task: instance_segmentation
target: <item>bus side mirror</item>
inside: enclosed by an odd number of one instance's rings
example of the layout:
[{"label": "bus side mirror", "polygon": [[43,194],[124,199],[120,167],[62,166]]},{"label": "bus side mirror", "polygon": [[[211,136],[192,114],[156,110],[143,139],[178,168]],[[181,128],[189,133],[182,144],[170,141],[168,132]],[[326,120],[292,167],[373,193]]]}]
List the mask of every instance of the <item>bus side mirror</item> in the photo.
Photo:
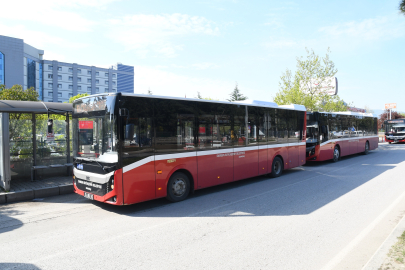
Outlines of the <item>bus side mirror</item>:
[{"label": "bus side mirror", "polygon": [[134,124],[127,124],[125,127],[125,140],[133,140],[134,134]]},{"label": "bus side mirror", "polygon": [[327,129],[326,126],[321,126],[321,133],[327,133]]}]

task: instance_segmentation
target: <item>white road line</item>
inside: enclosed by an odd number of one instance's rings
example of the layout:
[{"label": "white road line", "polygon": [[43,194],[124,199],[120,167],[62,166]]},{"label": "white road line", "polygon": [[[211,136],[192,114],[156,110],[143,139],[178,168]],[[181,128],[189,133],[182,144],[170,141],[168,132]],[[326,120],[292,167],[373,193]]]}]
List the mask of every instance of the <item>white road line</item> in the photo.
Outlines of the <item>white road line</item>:
[{"label": "white road line", "polygon": [[386,242],[397,228],[397,227],[401,225],[401,224],[405,218],[405,214],[398,223],[392,230],[387,237],[375,252],[364,266],[362,269],[362,270],[366,269],[369,263],[373,260],[376,255],[380,250]]},{"label": "white road line", "polygon": [[405,197],[405,191],[387,208],[371,223],[362,231],[345,247],[331,260],[325,265],[322,269],[326,270],[335,268],[353,248],[361,242],[374,228],[399,202]]}]

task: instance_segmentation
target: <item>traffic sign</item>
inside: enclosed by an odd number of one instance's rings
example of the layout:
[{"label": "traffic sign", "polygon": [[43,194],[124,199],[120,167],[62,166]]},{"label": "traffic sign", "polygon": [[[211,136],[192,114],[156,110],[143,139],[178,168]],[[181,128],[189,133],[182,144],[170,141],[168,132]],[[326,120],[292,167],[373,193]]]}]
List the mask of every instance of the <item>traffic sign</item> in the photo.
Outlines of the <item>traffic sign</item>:
[{"label": "traffic sign", "polygon": [[396,103],[388,103],[386,104],[385,105],[385,109],[396,109]]}]

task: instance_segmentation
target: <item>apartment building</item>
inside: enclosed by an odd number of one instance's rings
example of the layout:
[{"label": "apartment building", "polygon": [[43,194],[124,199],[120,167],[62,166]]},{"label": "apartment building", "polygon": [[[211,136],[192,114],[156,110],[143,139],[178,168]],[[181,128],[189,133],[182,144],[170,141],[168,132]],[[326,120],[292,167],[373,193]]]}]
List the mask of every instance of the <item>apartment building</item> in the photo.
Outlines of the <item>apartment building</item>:
[{"label": "apartment building", "polygon": [[84,93],[93,94],[109,92],[121,92],[134,93],[134,67],[125,65],[119,63],[115,66],[108,68],[103,68],[92,66],[87,66],[74,63],[69,63],[46,60],[43,59],[44,52],[24,43],[22,39],[13,38],[0,35],[0,84],[5,84],[7,88],[17,84],[23,85],[24,89],[32,87],[38,92],[40,100],[51,102],[64,102],[68,101],[70,97]]}]

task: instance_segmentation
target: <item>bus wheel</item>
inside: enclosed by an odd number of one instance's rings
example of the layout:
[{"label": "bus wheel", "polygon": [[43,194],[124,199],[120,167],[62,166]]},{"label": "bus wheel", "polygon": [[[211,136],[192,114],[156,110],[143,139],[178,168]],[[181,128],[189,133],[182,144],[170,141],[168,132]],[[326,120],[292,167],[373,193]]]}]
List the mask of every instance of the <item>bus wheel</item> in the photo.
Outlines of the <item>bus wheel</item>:
[{"label": "bus wheel", "polygon": [[367,155],[369,152],[369,143],[370,142],[366,141],[364,154]]},{"label": "bus wheel", "polygon": [[390,144],[391,144],[391,142],[387,142]]},{"label": "bus wheel", "polygon": [[275,157],[272,164],[272,169],[270,174],[272,178],[278,177],[282,174],[283,168],[283,163],[280,157]]},{"label": "bus wheel", "polygon": [[190,191],[190,181],[186,175],[184,173],[180,172],[175,172],[171,177],[168,183],[167,190],[167,197],[166,197],[169,201],[176,202],[186,199]]},{"label": "bus wheel", "polygon": [[340,156],[340,151],[338,146],[335,146],[333,154],[333,162],[337,162],[339,160]]}]

